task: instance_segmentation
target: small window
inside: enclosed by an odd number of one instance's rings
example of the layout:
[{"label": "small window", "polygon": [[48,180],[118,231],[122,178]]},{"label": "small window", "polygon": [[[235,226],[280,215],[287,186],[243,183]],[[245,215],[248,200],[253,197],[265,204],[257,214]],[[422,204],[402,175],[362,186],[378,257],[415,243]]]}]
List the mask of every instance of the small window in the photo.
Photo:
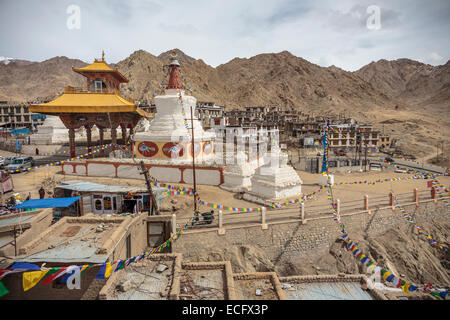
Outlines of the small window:
[{"label": "small window", "polygon": [[102,82],[100,81],[94,81],[95,92],[101,92],[102,90]]},{"label": "small window", "polygon": [[111,197],[104,197],[103,200],[104,206],[104,210],[112,210],[112,208]]},{"label": "small window", "polygon": [[102,204],[101,200],[96,200],[95,203],[95,209],[99,211],[102,210]]},{"label": "small window", "polygon": [[149,223],[148,226],[148,245],[151,247],[156,247],[164,242],[164,227],[163,223]]}]

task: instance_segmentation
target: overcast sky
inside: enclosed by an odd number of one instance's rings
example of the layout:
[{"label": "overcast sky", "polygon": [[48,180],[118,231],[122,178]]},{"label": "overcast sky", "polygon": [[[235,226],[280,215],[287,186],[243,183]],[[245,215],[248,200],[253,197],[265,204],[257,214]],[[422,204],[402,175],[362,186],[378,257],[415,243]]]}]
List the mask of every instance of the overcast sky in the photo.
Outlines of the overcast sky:
[{"label": "overcast sky", "polygon": [[[379,0],[375,1],[337,0],[203,0],[178,1],[142,0],[70,0],[0,0],[0,56],[37,61],[42,61],[55,56],[65,56],[91,62],[105,50],[107,62],[115,63],[127,57],[134,51],[142,49],[156,55],[173,48],[178,48],[189,55],[215,67],[236,57],[246,58],[262,53],[287,51],[322,66],[335,65],[346,70],[353,71],[373,61],[388,59],[409,58],[433,65],[445,64],[450,58],[450,0]],[[376,28],[375,12],[367,9],[371,4],[380,8],[380,27]],[[80,14],[78,20],[76,13],[69,5],[75,5]]]}]

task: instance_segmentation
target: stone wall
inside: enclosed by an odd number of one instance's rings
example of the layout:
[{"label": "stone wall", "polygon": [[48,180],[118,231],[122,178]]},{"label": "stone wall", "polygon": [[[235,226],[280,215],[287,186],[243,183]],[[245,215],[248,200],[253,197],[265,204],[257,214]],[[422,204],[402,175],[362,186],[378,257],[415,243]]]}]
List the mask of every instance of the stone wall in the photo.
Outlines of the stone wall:
[{"label": "stone wall", "polygon": [[[69,162],[62,164],[62,172],[66,175],[98,177],[103,177],[122,178],[143,180],[144,176],[140,174],[138,167],[130,158],[128,163],[120,159],[117,161],[111,161],[91,160],[84,162]],[[191,184],[193,179],[192,170],[189,165],[181,165],[145,164],[151,176],[163,182],[176,183],[186,183]],[[223,172],[225,167],[221,167],[196,165],[196,175],[197,183],[208,185],[213,185],[217,186],[223,183]]]},{"label": "stone wall", "polygon": [[[16,241],[17,249],[18,254],[21,248],[31,241],[36,238],[50,226],[53,218],[53,208],[47,208],[45,209],[41,209],[38,211],[29,211],[16,214],[14,217],[19,217],[31,215],[34,217],[27,222],[20,224],[21,223],[16,224],[18,230],[24,225],[24,232],[17,237]],[[14,244],[6,245],[0,249],[0,257],[8,256],[10,257],[14,256],[15,252]],[[9,231],[3,232],[0,229],[0,237],[9,234],[12,238],[15,231],[11,230],[14,226],[12,225],[7,226]],[[9,219],[12,217],[9,215],[0,218],[1,219]]]},{"label": "stone wall", "polygon": [[[268,228],[264,231],[259,224],[248,225],[237,228],[225,228],[225,234],[219,235],[216,228],[204,232],[197,230],[193,231],[187,230],[182,235],[173,245],[174,252],[182,253],[185,260],[195,261],[196,257],[210,251],[221,251],[232,246],[251,245],[261,248],[272,261],[279,262],[286,259],[307,257],[313,254],[318,254],[328,250],[330,246],[341,234],[335,221],[332,220],[331,215],[310,219],[303,225],[300,220],[286,220],[286,222],[268,223]],[[391,207],[379,208],[371,211],[370,215],[367,211],[345,214],[341,214],[341,218],[350,236],[355,232],[363,232],[371,236],[380,235],[393,227],[399,227],[406,232],[411,229],[411,224],[404,220],[399,210],[393,211]],[[420,202],[419,208],[414,203],[402,206],[416,222],[420,226],[423,222],[448,221],[448,210],[441,201],[436,203],[432,200]]]}]

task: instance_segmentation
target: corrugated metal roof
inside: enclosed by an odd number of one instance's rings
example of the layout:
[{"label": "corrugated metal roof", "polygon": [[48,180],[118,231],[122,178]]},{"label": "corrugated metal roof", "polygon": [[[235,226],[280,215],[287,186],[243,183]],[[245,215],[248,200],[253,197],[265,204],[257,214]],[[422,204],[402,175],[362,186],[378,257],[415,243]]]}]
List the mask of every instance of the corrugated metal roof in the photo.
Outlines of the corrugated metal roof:
[{"label": "corrugated metal roof", "polygon": [[23,223],[29,220],[35,216],[33,215],[31,215],[16,217],[15,218],[13,214],[10,219],[0,219],[0,226],[14,225],[15,224]]},{"label": "corrugated metal roof", "polygon": [[[81,192],[95,192],[116,193],[141,192],[147,193],[147,188],[142,186],[115,186],[99,184],[85,181],[75,180],[70,180],[72,181],[67,181],[63,184],[58,186],[58,188],[73,190]],[[161,188],[157,188],[153,187],[152,191],[156,193],[161,193],[167,189]]]},{"label": "corrugated metal roof", "polygon": [[355,282],[339,282],[335,283],[323,282],[318,282],[316,283],[309,283],[293,284],[292,286],[296,290],[284,290],[286,297],[290,300],[374,300],[374,298],[366,291],[362,289],[360,284]]},{"label": "corrugated metal roof", "polygon": [[7,235],[0,236],[0,248],[1,248],[8,244],[15,239],[14,238],[11,234],[5,234]]}]

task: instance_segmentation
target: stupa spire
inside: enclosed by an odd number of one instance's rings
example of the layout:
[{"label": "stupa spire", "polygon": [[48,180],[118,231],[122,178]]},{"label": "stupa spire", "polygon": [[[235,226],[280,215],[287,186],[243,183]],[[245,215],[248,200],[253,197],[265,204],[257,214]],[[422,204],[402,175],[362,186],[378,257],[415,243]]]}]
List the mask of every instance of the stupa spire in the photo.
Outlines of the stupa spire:
[{"label": "stupa spire", "polygon": [[180,69],[180,65],[176,58],[177,55],[174,49],[171,54],[171,61],[169,65],[169,73],[170,75],[168,84],[167,89],[183,89],[181,79]]}]

